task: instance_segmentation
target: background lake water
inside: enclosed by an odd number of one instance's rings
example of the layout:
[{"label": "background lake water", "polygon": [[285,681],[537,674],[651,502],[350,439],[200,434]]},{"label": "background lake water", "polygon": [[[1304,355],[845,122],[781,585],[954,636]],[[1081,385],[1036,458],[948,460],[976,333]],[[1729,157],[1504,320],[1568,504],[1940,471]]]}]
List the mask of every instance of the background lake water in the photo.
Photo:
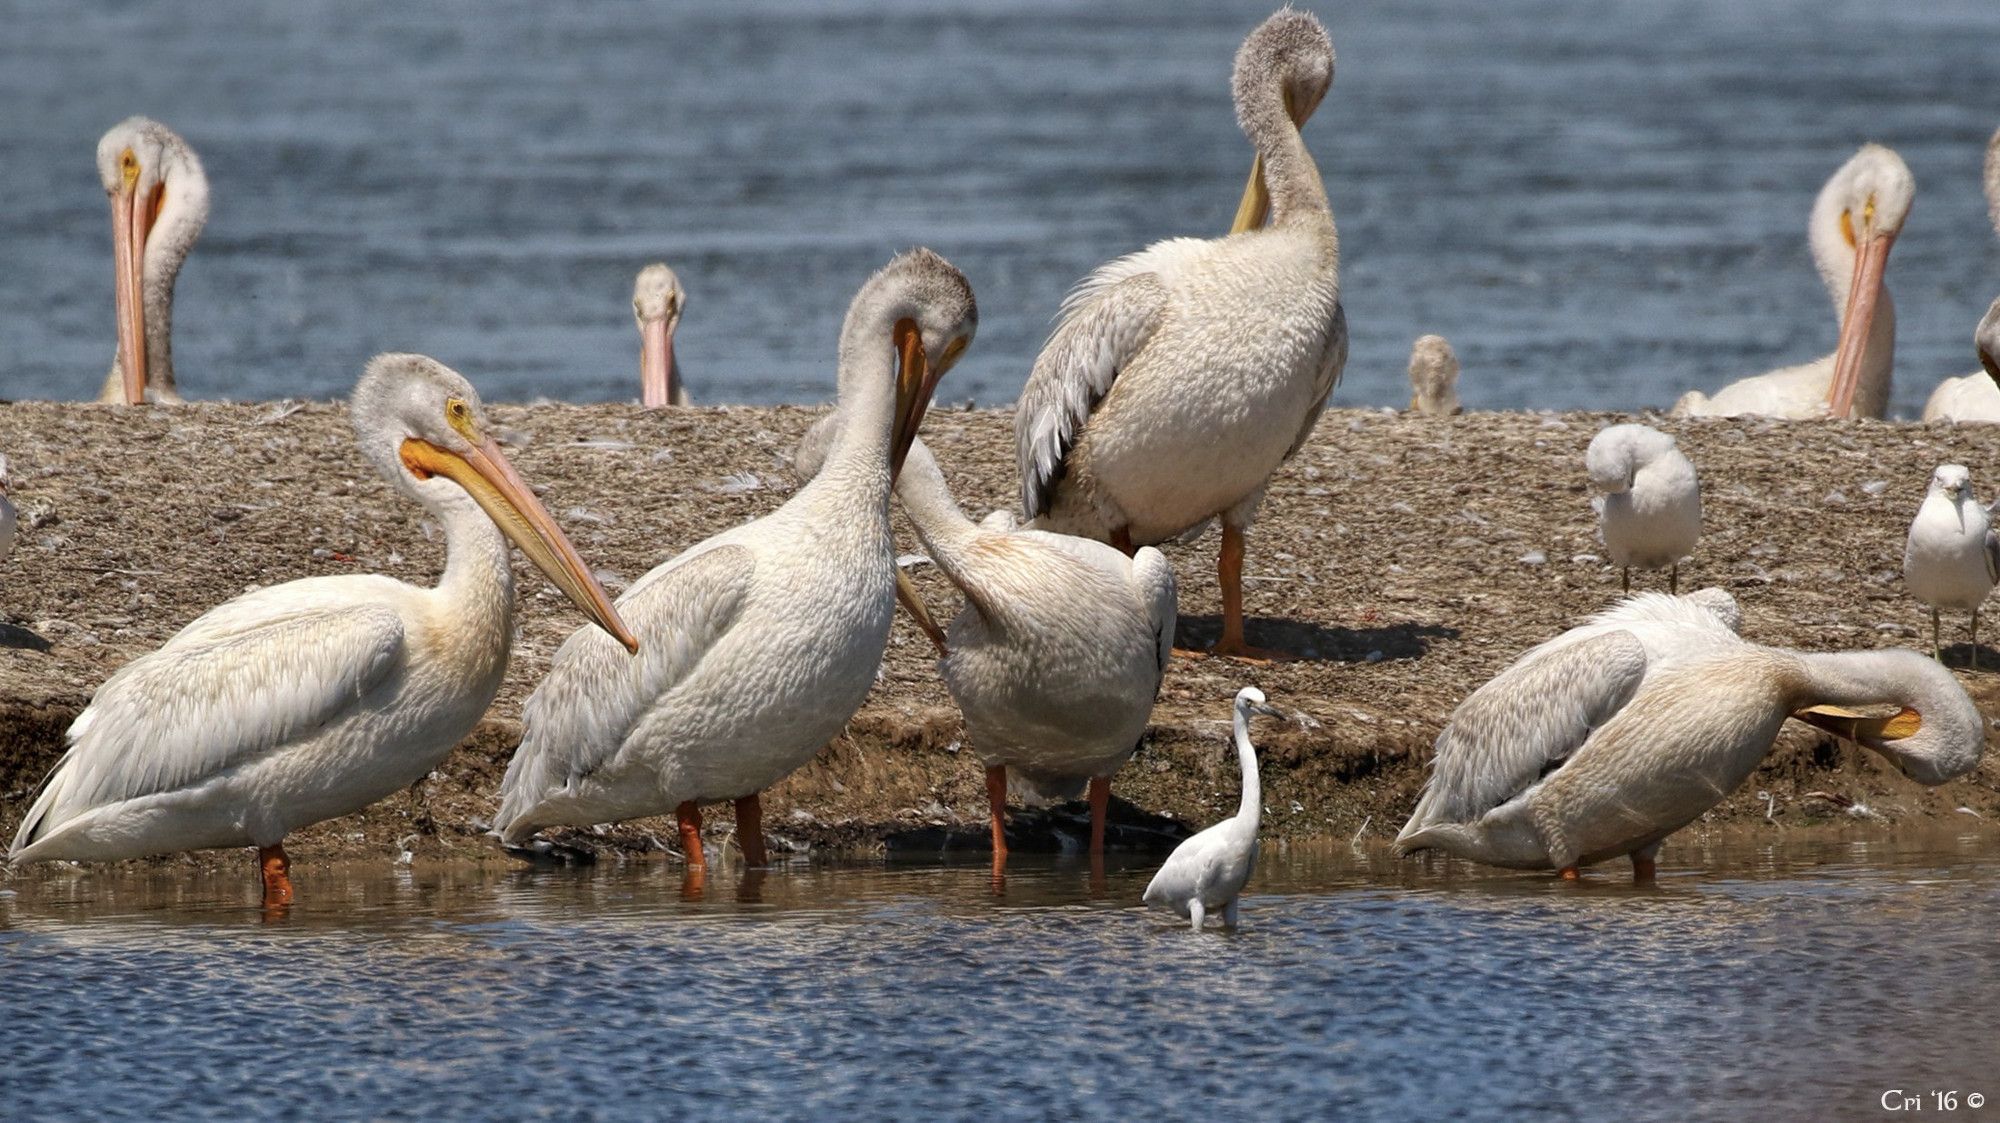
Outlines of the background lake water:
[{"label": "background lake water", "polygon": [[755,877],[720,870],[691,901],[675,868],[661,863],[591,869],[302,867],[299,906],[271,918],[256,909],[249,861],[230,873],[41,871],[0,894],[0,1017],[10,1044],[0,1081],[8,1118],[797,1118],[1321,1118],[1878,1119],[1884,1091],[1982,1093],[1999,1112],[2000,959],[1992,954],[2000,864],[1988,830],[1868,839],[1772,830],[1671,842],[1658,889],[1632,889],[1621,862],[1581,883],[1392,858],[1379,840],[1364,849],[1270,847],[1236,933],[1195,933],[1135,905],[1154,863],[1114,864],[1097,887],[1081,863],[1018,858],[997,894],[984,865],[802,863]]},{"label": "background lake water", "polygon": [[[858,282],[899,247],[928,243],[967,270],[982,303],[981,337],[940,398],[1004,405],[1016,395],[1063,291],[1095,264],[1166,236],[1222,232],[1250,161],[1227,97],[1232,53],[1272,0],[1166,4],[805,0],[793,3],[548,5],[528,0],[154,4],[0,2],[0,398],[93,395],[113,350],[108,218],[91,157],[101,131],[132,112],[157,116],[190,137],[214,181],[212,220],[181,282],[174,351],[184,390],[197,397],[344,395],[366,356],[382,348],[430,351],[471,375],[492,398],[636,398],[636,340],[627,303],[633,271],[655,257],[673,262],[691,292],[678,349],[692,389],[706,403],[825,400],[838,319]],[[1989,79],[2000,8],[1993,0],[1610,0],[1606,2],[1372,0],[1316,4],[1340,54],[1334,89],[1306,131],[1337,209],[1353,351],[1339,403],[1400,406],[1410,340],[1444,332],[1464,359],[1469,407],[1666,407],[1678,393],[1831,351],[1835,317],[1803,245],[1807,206],[1824,179],[1865,139],[1892,144],[1914,169],[1920,195],[1889,270],[1899,312],[1897,410],[1914,413],[1938,378],[1977,369],[1969,335],[2000,284],[2000,259],[1977,186],[1983,143],[2000,121],[2000,84]]]}]

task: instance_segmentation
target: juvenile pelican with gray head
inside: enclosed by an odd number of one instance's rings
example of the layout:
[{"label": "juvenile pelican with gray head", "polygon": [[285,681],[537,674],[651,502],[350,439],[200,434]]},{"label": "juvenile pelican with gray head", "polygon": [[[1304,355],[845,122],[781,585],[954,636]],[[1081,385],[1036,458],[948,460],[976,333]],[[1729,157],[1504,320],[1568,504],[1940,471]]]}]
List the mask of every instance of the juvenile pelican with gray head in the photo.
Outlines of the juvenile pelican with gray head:
[{"label": "juvenile pelican with gray head", "polygon": [[580,556],[500,450],[475,392],[460,375],[422,355],[392,354],[373,358],[353,394],[351,412],[358,445],[377,470],[442,523],[447,551],[446,571],[436,588],[422,588],[376,574],[310,578],[257,590],[204,613],[156,651],[129,662],[106,681],[68,731],[69,750],[48,776],[13,840],[8,860],[115,860],[190,849],[250,845],[260,848],[266,904],[284,904],[293,897],[282,839],[301,826],[352,812],[409,786],[432,771],[484,715],[504,676],[512,641],[513,577],[507,545],[509,539],[625,651],[636,644]]},{"label": "juvenile pelican with gray head", "polygon": [[1021,395],[1015,419],[1024,515],[1035,527],[1107,541],[1125,550],[1165,541],[1218,517],[1223,525],[1218,573],[1223,605],[1222,631],[1214,653],[1256,658],[1244,637],[1242,595],[1243,541],[1272,473],[1306,442],[1344,366],[1349,341],[1339,296],[1337,232],[1320,175],[1299,131],[1333,81],[1334,51],[1324,28],[1309,14],[1285,8],[1253,31],[1237,53],[1233,83],[1237,115],[1257,154],[1231,234],[1219,239],[1173,238],[1102,266],[1072,291]]},{"label": "juvenile pelican with gray head", "polygon": [[[1830,654],[1797,652],[1748,644],[1694,599],[1711,595],[1733,607],[1718,590],[1684,598],[1643,594],[1519,660],[1463,702],[1439,737],[1431,780],[1395,845],[1400,854],[1432,848],[1493,866],[1557,870],[1572,880],[1583,865],[1629,854],[1637,881],[1649,880],[1661,842],[1726,797],[1766,757],[1786,719],[1795,717],[1873,750],[1919,784],[1938,785],[1975,767],[1984,749],[1984,719],[1950,673],[1913,651],[1893,650]],[[1898,707],[1893,717],[1870,717],[1852,707]]]},{"label": "juvenile pelican with gray head", "polygon": [[1815,263],[1840,317],[1837,351],[1821,360],[1737,381],[1711,397],[1694,390],[1683,395],[1673,408],[1675,414],[1703,416],[1759,415],[1795,419],[1882,417],[1890,399],[1895,331],[1894,307],[1885,285],[1886,260],[1906,219],[1914,196],[1914,180],[1900,156],[1886,147],[1868,143],[1824,184],[1809,217],[1809,244]]},{"label": "juvenile pelican with gray head", "polygon": [[[2000,299],[1995,299],[1977,327],[1974,335],[1975,351],[1982,370],[1965,376],[1943,380],[1928,400],[1922,415],[1924,421],[2000,423]],[[1985,149],[1983,186],[1989,217],[1996,235],[2000,237],[2000,130],[1996,130]]]},{"label": "juvenile pelican with gray head", "polygon": [[674,347],[674,337],[685,303],[685,294],[676,274],[665,263],[654,263],[643,268],[636,277],[633,295],[634,314],[641,336],[641,372],[642,404],[650,409],[667,405],[684,406],[690,403],[680,372]]},{"label": "juvenile pelican with gray head", "polygon": [[[919,439],[913,443],[894,490],[932,560],[966,599],[946,632],[933,623],[913,585],[899,574],[899,596],[940,651],[939,669],[964,716],[969,747],[985,766],[992,842],[996,860],[1008,854],[1005,830],[1010,765],[1016,794],[1035,803],[1073,799],[1087,787],[1091,818],[1089,853],[1103,854],[1111,777],[1136,750],[1150,716],[1172,650],[1177,597],[1171,565],[1158,550],[1144,546],[1130,556],[1093,540],[1014,526],[1006,511],[975,524],[959,510],[935,458]],[[836,413],[816,424],[802,443],[795,465],[807,478],[817,472],[840,419]]]},{"label": "juvenile pelican with gray head", "polygon": [[730,799],[736,806],[739,844],[751,866],[764,863],[759,793],[805,763],[844,726],[873,686],[896,604],[896,573],[888,510],[891,483],[913,440],[936,382],[959,359],[978,320],[971,290],[961,273],[938,255],[921,249],[899,255],[861,287],[847,313],[838,348],[839,428],[820,472],[777,511],[700,543],[641,577],[617,603],[641,640],[632,661],[588,630],[570,636],[524,709],[523,740],[503,780],[495,831],[507,842],[521,842],[542,826],[592,824],[676,812],[689,867],[703,866],[699,804]]},{"label": "juvenile pelican with gray head", "polygon": [[171,353],[171,328],[174,288],[178,273],[205,223],[209,206],[208,184],[199,159],[183,139],[165,126],[144,117],[132,117],[114,126],[99,141],[95,155],[101,182],[110,200],[113,235],[117,350],[99,399],[106,403],[179,402]]}]

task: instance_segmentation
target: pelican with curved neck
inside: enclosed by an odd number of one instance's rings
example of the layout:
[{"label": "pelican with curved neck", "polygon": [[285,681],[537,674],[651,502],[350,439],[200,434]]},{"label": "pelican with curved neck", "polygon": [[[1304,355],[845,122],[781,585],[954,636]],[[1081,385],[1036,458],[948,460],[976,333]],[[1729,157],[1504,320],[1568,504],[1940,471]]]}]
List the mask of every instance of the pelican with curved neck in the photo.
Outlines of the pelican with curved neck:
[{"label": "pelican with curved neck", "polygon": [[151,119],[135,116],[117,124],[100,139],[95,156],[101,181],[110,202],[113,233],[117,351],[98,400],[109,403],[139,404],[148,399],[163,403],[179,402],[171,353],[171,325],[175,282],[182,265],[205,224],[209,205],[208,184],[198,156],[178,134]]}]

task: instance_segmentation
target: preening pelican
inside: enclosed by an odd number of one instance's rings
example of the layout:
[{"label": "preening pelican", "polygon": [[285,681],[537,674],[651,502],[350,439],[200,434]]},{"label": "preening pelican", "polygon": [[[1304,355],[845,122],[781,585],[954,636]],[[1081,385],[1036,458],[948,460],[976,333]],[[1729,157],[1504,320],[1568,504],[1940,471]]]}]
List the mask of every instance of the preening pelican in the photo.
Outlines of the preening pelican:
[{"label": "preening pelican", "polygon": [[1979,607],[2000,581],[2000,539],[1990,525],[1988,512],[1972,494],[1968,468],[1950,463],[1936,469],[1908,534],[1903,569],[1905,583],[1911,594],[1931,608],[1934,657],[1941,660],[1939,609],[1968,610],[1971,614],[1972,663],[1976,670],[1978,649],[1977,628]]},{"label": "preening pelican", "polygon": [[1914,180],[1900,156],[1886,147],[1868,143],[1831,177],[1818,195],[1809,220],[1809,242],[1813,258],[1841,319],[1836,353],[1811,363],[1782,369],[1733,383],[1711,397],[1692,390],[1674,405],[1675,414],[1705,416],[1759,415],[1798,419],[1824,417],[1883,417],[1890,397],[1895,333],[1894,308],[1884,282],[1887,257],[1914,200]]},{"label": "preening pelican", "polygon": [[1701,528],[1701,504],[1695,468],[1669,435],[1646,425],[1631,423],[1610,426],[1596,434],[1586,450],[1586,469],[1597,498],[1600,532],[1612,562],[1622,568],[1623,591],[1630,593],[1630,568],[1670,569],[1670,591],[1677,593],[1678,561],[1693,553]]},{"label": "preening pelican", "polygon": [[1448,341],[1442,336],[1432,334],[1419,337],[1414,343],[1408,365],[1408,373],[1413,391],[1410,410],[1419,414],[1434,416],[1457,415],[1463,411],[1456,391],[1461,366]]},{"label": "preening pelican", "polygon": [[[1787,717],[1796,717],[1872,749],[1918,783],[1938,785],[1975,767],[1984,748],[1984,719],[1950,673],[1914,651],[1892,650],[1830,654],[1795,652],[1744,643],[1722,624],[1701,622],[1689,601],[1645,593],[1595,620],[1587,637],[1537,648],[1467,699],[1440,737],[1431,782],[1396,843],[1399,854],[1433,848],[1486,864],[1521,869],[1555,869],[1572,879],[1581,865],[1630,854],[1636,880],[1649,880],[1662,841],[1727,796],[1766,756]],[[1668,636],[1647,635],[1648,617],[1681,616]],[[1865,717],[1845,707],[1901,706],[1893,718]]]},{"label": "preening pelican", "polygon": [[633,295],[634,314],[641,336],[641,371],[642,405],[652,408],[668,405],[682,406],[690,404],[679,370],[673,340],[685,303],[685,293],[675,273],[665,263],[654,263],[643,268],[636,277]]},{"label": "preening pelican", "polygon": [[1165,907],[1190,920],[1193,929],[1200,930],[1208,913],[1221,908],[1225,927],[1237,927],[1239,894],[1254,870],[1261,816],[1261,789],[1255,749],[1249,737],[1249,718],[1253,713],[1282,718],[1283,714],[1266,704],[1265,695],[1255,687],[1245,687],[1235,698],[1233,728],[1242,777],[1239,813],[1209,827],[1182,842],[1150,882],[1142,898],[1146,904]]},{"label": "preening pelican", "polygon": [[101,182],[110,200],[113,232],[117,352],[99,398],[107,403],[179,402],[170,350],[173,291],[178,272],[205,224],[208,208],[208,184],[198,157],[182,138],[160,123],[136,115],[117,124],[99,140],[96,157]]},{"label": "preening pelican", "polygon": [[354,811],[409,786],[435,768],[484,715],[504,676],[512,638],[513,583],[508,538],[618,644],[637,646],[584,562],[498,448],[475,391],[461,376],[426,356],[388,353],[371,360],[351,399],[357,444],[376,468],[444,525],[448,562],[438,587],[422,588],[378,575],[309,578],[262,589],[216,607],[183,628],[164,647],[124,665],[101,686],[68,732],[69,750],[50,774],[12,842],[10,862],[56,859],[107,861],[189,849],[251,845],[260,849],[266,904],[287,904],[292,896],[282,839],[296,828]]},{"label": "preening pelican", "polygon": [[[955,504],[936,460],[920,440],[913,443],[894,490],[935,564],[967,598],[944,634],[930,619],[913,587],[898,581],[901,597],[941,649],[940,670],[964,717],[970,747],[985,766],[994,855],[1008,853],[1004,827],[1011,765],[1016,794],[1035,803],[1073,799],[1088,786],[1091,815],[1090,854],[1102,855],[1110,778],[1135,751],[1149,719],[1171,652],[1177,616],[1172,568],[1161,552],[1146,546],[1131,556],[1093,540],[1010,526],[1005,511],[976,525]],[[815,425],[794,463],[805,476],[817,471],[838,415]]]},{"label": "preening pelican", "polygon": [[1255,656],[1244,640],[1241,581],[1245,536],[1271,474],[1307,440],[1347,358],[1348,338],[1338,287],[1338,239],[1324,187],[1299,131],[1333,80],[1334,56],[1329,37],[1313,16],[1285,8],[1252,32],[1236,56],[1233,84],[1237,114],[1258,154],[1230,237],[1211,240],[1175,238],[1102,266],[1072,291],[1021,395],[1015,422],[1024,517],[1040,528],[1107,541],[1123,549],[1163,542],[1219,516],[1224,527],[1218,567],[1225,619],[1216,654]]},{"label": "preening pelican", "polygon": [[[1924,421],[2000,423],[2000,299],[1995,299],[1975,331],[1975,348],[1983,370],[1978,373],[1943,380],[1928,400],[1922,415]],[[2000,236],[2000,129],[1989,140],[1984,159],[1983,187],[1989,214],[1996,236]]]},{"label": "preening pelican", "polygon": [[632,661],[588,630],[570,636],[524,709],[524,738],[504,778],[495,829],[506,842],[519,842],[544,825],[586,825],[675,811],[690,867],[702,865],[699,803],[735,800],[739,842],[750,865],[763,864],[759,793],[805,763],[846,724],[874,683],[894,613],[897,581],[887,504],[893,477],[910,447],[934,387],[970,341],[978,319],[971,289],[960,271],[927,249],[901,254],[863,285],[848,310],[839,345],[839,430],[820,472],[777,511],[702,542],[643,576],[618,602],[642,644]]}]

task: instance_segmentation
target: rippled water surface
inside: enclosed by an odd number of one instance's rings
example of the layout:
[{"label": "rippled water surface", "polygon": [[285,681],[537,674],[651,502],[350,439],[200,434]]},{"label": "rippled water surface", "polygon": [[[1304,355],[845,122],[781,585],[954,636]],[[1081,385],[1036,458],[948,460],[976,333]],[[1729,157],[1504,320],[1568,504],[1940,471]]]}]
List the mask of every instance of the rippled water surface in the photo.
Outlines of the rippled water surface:
[{"label": "rippled water surface", "polygon": [[[6,119],[0,194],[0,398],[91,395],[113,352],[108,216],[91,162],[96,136],[122,116],[143,111],[176,126],[199,148],[214,184],[212,221],[182,280],[174,351],[184,390],[205,398],[345,394],[365,356],[380,349],[428,350],[468,372],[492,398],[635,398],[636,342],[628,302],[633,271],[656,256],[676,264],[692,295],[677,347],[691,388],[705,402],[821,401],[830,394],[837,322],[856,284],[900,246],[929,243],[966,269],[982,305],[979,341],[939,391],[944,400],[1012,401],[1063,291],[1093,265],[1162,237],[1223,231],[1250,161],[1226,96],[1232,52],[1274,0],[959,3],[931,0],[550,5],[528,0],[154,4],[0,1],[0,100]],[[1913,413],[1939,378],[1977,369],[1970,333],[2000,285],[2000,259],[1978,191],[1980,151],[2000,119],[2000,84],[1990,80],[2000,9],[1992,0],[1605,0],[1360,0],[1317,4],[1340,54],[1335,88],[1307,129],[1338,215],[1353,352],[1339,402],[1399,406],[1412,337],[1442,331],[1460,350],[1469,407],[1665,407],[1680,392],[1831,352],[1835,317],[1803,246],[1807,207],[1824,179],[1865,139],[1894,145],[1914,169],[1919,199],[1889,268],[1900,320],[1896,408]]]},{"label": "rippled water surface", "polygon": [[1992,920],[2000,911],[2000,846],[1984,831],[1880,840],[1776,834],[1675,841],[1659,888],[1636,891],[1610,866],[1583,884],[1392,859],[1382,848],[1271,848],[1245,901],[1243,930],[1197,934],[1134,907],[1152,864],[1114,865],[1096,880],[1081,863],[1018,861],[997,888],[984,865],[800,864],[755,876],[723,869],[697,890],[662,863],[571,870],[306,868],[289,914],[263,915],[245,877],[179,872],[16,876],[0,900],[0,1015],[11,1053],[1,1080],[9,1118],[328,1115],[379,1118],[743,1115],[784,1118],[1134,1117],[1435,1118],[1447,1114],[1605,1118],[1876,1118],[1886,1090],[1999,1094],[2000,974]]}]

